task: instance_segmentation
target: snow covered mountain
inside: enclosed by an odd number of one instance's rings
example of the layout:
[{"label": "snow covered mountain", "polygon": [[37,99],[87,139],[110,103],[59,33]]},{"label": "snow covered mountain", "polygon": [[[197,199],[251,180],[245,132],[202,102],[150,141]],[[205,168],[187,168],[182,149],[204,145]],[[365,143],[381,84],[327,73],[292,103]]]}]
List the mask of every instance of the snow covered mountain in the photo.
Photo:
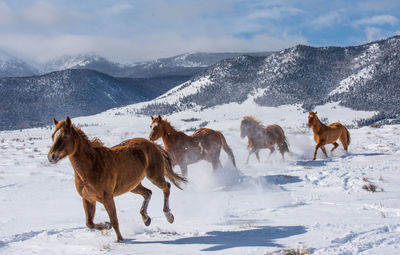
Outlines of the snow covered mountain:
[{"label": "snow covered mountain", "polygon": [[34,67],[27,63],[13,56],[12,56],[4,51],[0,50],[0,77],[15,77],[28,76],[33,75],[38,73],[38,70]]},{"label": "snow covered mountain", "polygon": [[222,60],[239,56],[244,54],[257,55],[268,55],[268,52],[260,52],[256,53],[188,53],[175,56],[168,58],[163,58],[152,61],[148,61],[137,63],[123,65],[123,64],[112,62],[101,56],[88,54],[72,56],[65,56],[54,59],[44,64],[41,69],[42,74],[54,71],[59,71],[69,69],[89,69],[99,71],[115,77],[123,77],[138,78],[182,76],[190,77],[203,71],[208,67]]},{"label": "snow covered mountain", "polygon": [[39,76],[12,78],[1,78],[0,81],[1,98],[0,103],[0,119],[2,120],[0,124],[0,130],[5,129],[26,128],[34,126],[40,126],[49,123],[52,117],[64,118],[66,114],[73,116],[91,115],[115,107],[142,101],[149,99],[146,85],[132,79],[117,79],[99,72],[90,70],[76,70],[70,69]]},{"label": "snow covered mountain", "polygon": [[223,60],[209,68],[189,81],[175,88],[140,110],[143,114],[166,114],[187,109],[203,109],[231,102],[242,102],[251,97],[260,105],[267,106],[277,106],[287,104],[300,104],[306,109],[311,109],[317,105],[333,101],[340,101],[342,105],[355,109],[361,110],[380,111],[374,120],[389,118],[399,118],[400,106],[400,52],[400,35],[388,39],[352,47],[313,47],[300,45],[266,56],[240,56],[235,58]]}]

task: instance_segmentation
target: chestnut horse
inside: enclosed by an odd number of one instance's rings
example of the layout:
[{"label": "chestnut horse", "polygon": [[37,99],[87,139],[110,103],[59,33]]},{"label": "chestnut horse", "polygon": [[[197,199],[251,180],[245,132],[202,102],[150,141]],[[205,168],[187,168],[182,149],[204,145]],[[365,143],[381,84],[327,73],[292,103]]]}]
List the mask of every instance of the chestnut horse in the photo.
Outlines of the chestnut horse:
[{"label": "chestnut horse", "polygon": [[244,116],[241,122],[241,127],[240,125],[241,133],[241,138],[248,137],[248,142],[249,154],[247,158],[246,163],[247,164],[252,153],[255,153],[258,161],[260,161],[259,157],[259,153],[260,149],[267,148],[270,150],[270,156],[275,150],[275,144],[277,145],[283,159],[285,152],[289,152],[288,143],[286,137],[282,128],[278,124],[270,125],[266,127],[262,125],[260,121],[251,116]]},{"label": "chestnut horse", "polygon": [[185,132],[178,131],[166,120],[162,119],[160,115],[156,117],[151,116],[152,121],[150,129],[149,139],[153,141],[162,138],[165,148],[172,156],[173,165],[179,165],[183,176],[187,176],[187,165],[197,162],[204,159],[212,163],[212,166],[214,170],[221,166],[220,159],[219,160],[221,147],[225,150],[231,160],[233,165],[236,167],[235,160],[233,153],[229,146],[227,144],[225,138],[221,132],[206,128],[201,128],[195,131],[193,135],[189,136],[184,133]]},{"label": "chestnut horse", "polygon": [[[164,193],[164,213],[169,223],[173,223],[174,219],[169,207],[170,184],[165,180],[166,176],[180,189],[180,183],[186,182],[186,179],[174,173],[168,153],[159,146],[154,143],[142,138],[136,138],[125,141],[111,148],[105,147],[99,139],[89,140],[83,131],[71,124],[71,120],[68,116],[63,122],[53,119],[55,126],[55,131],[52,136],[53,143],[48,154],[48,161],[54,164],[68,155],[75,174],[75,183],[77,191],[82,198],[86,217],[86,225],[90,228],[100,230],[114,228],[117,236],[117,241],[123,240],[120,232],[114,199],[114,197],[130,191],[130,192],[144,196],[144,200],[140,211],[143,221],[146,226],[150,225],[151,219],[147,214],[147,207],[152,194],[151,190],[142,186],[141,182],[145,176]],[[103,204],[109,216],[111,224],[107,222],[94,224],[93,220],[95,215],[96,201]]]},{"label": "chestnut horse", "polygon": [[308,126],[312,128],[314,135],[314,139],[317,144],[315,148],[313,159],[314,161],[316,158],[318,148],[322,148],[321,149],[327,158],[327,154],[324,145],[329,144],[333,144],[334,147],[330,150],[333,151],[338,147],[337,139],[340,139],[344,149],[347,151],[349,145],[351,140],[349,132],[346,127],[339,123],[333,123],[328,126],[324,124],[319,120],[317,116],[317,112],[309,112],[308,122]]}]

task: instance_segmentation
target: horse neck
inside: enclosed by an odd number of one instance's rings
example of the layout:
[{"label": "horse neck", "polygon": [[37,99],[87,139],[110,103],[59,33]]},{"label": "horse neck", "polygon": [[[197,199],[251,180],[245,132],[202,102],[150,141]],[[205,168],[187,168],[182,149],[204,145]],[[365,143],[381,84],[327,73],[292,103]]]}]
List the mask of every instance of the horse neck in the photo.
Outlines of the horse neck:
[{"label": "horse neck", "polygon": [[74,151],[69,156],[70,161],[74,169],[74,170],[81,179],[81,180],[85,182],[92,171],[96,170],[93,167],[93,162],[91,159],[95,158],[96,152],[88,140],[82,137],[76,132],[77,138],[74,145]]},{"label": "horse neck", "polygon": [[184,132],[178,131],[172,126],[168,122],[164,122],[164,132],[162,135],[162,139],[164,144],[166,148],[167,149],[173,145],[177,138],[177,136],[181,136],[182,134],[186,135],[183,133]]},{"label": "horse neck", "polygon": [[313,124],[312,123],[312,128],[314,133],[318,133],[322,127],[323,128],[325,126],[319,119],[316,115],[315,117],[315,120]]}]

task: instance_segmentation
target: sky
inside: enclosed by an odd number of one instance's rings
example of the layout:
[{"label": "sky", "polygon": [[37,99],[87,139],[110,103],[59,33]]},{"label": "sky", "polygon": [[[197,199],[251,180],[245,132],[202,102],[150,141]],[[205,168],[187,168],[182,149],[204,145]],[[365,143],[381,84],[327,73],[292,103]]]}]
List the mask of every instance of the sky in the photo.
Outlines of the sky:
[{"label": "sky", "polygon": [[188,52],[238,52],[277,51],[300,44],[316,46],[344,46],[357,45],[400,34],[400,0],[329,0],[267,0],[263,1],[241,0],[124,0],[37,0],[0,0],[0,50],[29,61],[42,62],[64,55],[89,54],[98,54],[116,62],[130,63],[172,56]]}]

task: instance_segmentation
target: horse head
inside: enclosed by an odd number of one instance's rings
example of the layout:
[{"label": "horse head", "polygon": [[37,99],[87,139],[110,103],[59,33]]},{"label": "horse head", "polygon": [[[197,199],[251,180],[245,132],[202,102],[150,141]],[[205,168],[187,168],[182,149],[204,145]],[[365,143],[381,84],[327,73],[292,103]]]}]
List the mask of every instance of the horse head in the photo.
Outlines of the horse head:
[{"label": "horse head", "polygon": [[59,122],[54,118],[53,119],[55,126],[55,131],[52,135],[52,139],[53,143],[50,149],[48,154],[48,158],[49,162],[54,164],[68,155],[70,155],[74,150],[75,145],[74,141],[73,128],[70,117],[68,117],[64,120]]},{"label": "horse head", "polygon": [[311,127],[315,121],[316,121],[318,117],[317,116],[317,112],[309,112],[308,121],[308,126]]},{"label": "horse head", "polygon": [[241,122],[240,129],[240,136],[242,139],[245,138],[248,134],[248,126],[247,126],[248,124],[246,120],[242,120]]},{"label": "horse head", "polygon": [[150,126],[149,140],[154,141],[158,139],[162,136],[164,132],[163,127],[163,125],[162,125],[164,121],[160,115],[159,115],[156,117],[151,116],[152,122]]}]

